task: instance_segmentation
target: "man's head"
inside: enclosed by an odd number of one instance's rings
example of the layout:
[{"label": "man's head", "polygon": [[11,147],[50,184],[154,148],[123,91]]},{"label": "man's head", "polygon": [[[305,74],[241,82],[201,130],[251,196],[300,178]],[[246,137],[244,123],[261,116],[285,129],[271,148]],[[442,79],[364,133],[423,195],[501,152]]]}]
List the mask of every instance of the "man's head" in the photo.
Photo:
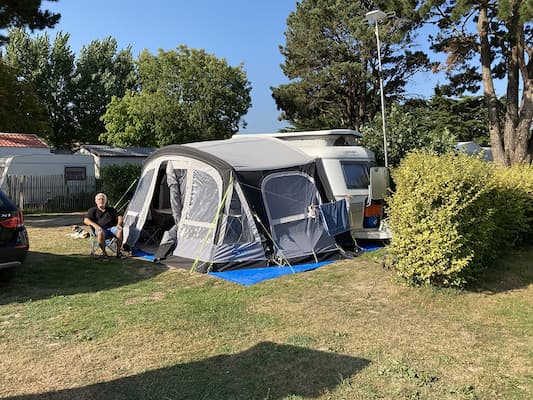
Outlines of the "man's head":
[{"label": "man's head", "polygon": [[105,208],[107,201],[107,196],[103,193],[98,193],[95,197],[95,202],[98,208],[103,210]]}]

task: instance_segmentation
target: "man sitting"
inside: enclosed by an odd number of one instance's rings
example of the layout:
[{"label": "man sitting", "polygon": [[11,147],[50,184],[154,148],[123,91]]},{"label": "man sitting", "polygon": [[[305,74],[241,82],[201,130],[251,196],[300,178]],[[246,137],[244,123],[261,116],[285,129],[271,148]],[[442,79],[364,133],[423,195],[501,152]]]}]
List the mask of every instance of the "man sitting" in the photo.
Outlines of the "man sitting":
[{"label": "man sitting", "polygon": [[84,219],[84,224],[91,226],[94,230],[97,237],[97,241],[103,256],[107,256],[105,240],[110,237],[116,237],[117,241],[117,257],[122,257],[121,251],[123,236],[122,228],[123,218],[117,211],[116,209],[110,206],[107,206],[107,196],[103,193],[98,193],[95,197],[96,206],[89,209],[85,218]]}]

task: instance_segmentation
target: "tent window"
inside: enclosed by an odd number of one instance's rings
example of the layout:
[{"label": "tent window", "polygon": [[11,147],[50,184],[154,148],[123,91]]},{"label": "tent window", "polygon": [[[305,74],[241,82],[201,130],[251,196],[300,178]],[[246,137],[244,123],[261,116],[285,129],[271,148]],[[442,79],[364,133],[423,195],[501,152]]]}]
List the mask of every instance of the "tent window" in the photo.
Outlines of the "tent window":
[{"label": "tent window", "polygon": [[185,218],[188,220],[208,223],[212,223],[216,213],[220,199],[219,191],[215,179],[209,174],[202,171],[194,170],[192,176],[192,185],[189,204]]},{"label": "tent window", "polygon": [[227,214],[227,220],[223,243],[225,244],[246,243],[254,242],[254,237],[249,225],[251,225],[238,194],[237,190],[234,190],[232,196]]},{"label": "tent window", "polygon": [[154,174],[154,170],[152,169],[144,173],[137,186],[135,193],[136,194],[133,198],[129,206],[129,209],[137,211],[143,209],[143,205],[147,198],[149,194],[149,187],[151,183]]},{"label": "tent window", "polygon": [[318,205],[318,200],[315,185],[309,176],[298,173],[292,173],[289,175],[279,175],[271,176],[265,182],[263,188],[265,200],[268,206],[268,210],[271,220],[285,220],[292,216],[296,219],[305,219],[309,205]]},{"label": "tent window", "polygon": [[[202,241],[209,235],[210,239],[213,233],[210,229],[206,227],[184,224],[181,228],[181,232],[178,233],[178,236],[185,237],[189,240],[196,241]],[[211,239],[207,240],[210,244]]]}]

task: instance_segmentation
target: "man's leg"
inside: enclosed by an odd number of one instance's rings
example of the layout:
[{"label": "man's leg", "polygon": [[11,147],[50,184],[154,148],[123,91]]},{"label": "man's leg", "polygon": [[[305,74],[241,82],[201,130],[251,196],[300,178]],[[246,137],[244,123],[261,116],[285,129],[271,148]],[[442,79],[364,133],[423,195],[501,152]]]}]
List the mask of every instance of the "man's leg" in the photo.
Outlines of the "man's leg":
[{"label": "man's leg", "polygon": [[116,238],[117,244],[117,249],[116,256],[121,258],[122,252],[121,252],[123,240],[123,232],[122,228],[119,228],[115,226],[115,227],[110,228],[109,230],[114,237]]},{"label": "man's leg", "polygon": [[103,256],[107,256],[105,241],[106,234],[105,230],[101,229],[97,231],[97,241],[100,248]]}]

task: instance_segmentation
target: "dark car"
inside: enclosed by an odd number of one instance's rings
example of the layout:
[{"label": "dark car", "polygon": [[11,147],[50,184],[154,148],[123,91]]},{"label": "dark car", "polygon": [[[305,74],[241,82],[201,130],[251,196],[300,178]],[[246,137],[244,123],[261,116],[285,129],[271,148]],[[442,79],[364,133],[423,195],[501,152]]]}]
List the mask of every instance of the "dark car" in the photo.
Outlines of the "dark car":
[{"label": "dark car", "polygon": [[0,190],[0,282],[4,282],[12,279],[15,275],[16,268],[23,263],[27,255],[29,247],[28,235],[24,224],[22,212],[18,210],[14,203]]}]

